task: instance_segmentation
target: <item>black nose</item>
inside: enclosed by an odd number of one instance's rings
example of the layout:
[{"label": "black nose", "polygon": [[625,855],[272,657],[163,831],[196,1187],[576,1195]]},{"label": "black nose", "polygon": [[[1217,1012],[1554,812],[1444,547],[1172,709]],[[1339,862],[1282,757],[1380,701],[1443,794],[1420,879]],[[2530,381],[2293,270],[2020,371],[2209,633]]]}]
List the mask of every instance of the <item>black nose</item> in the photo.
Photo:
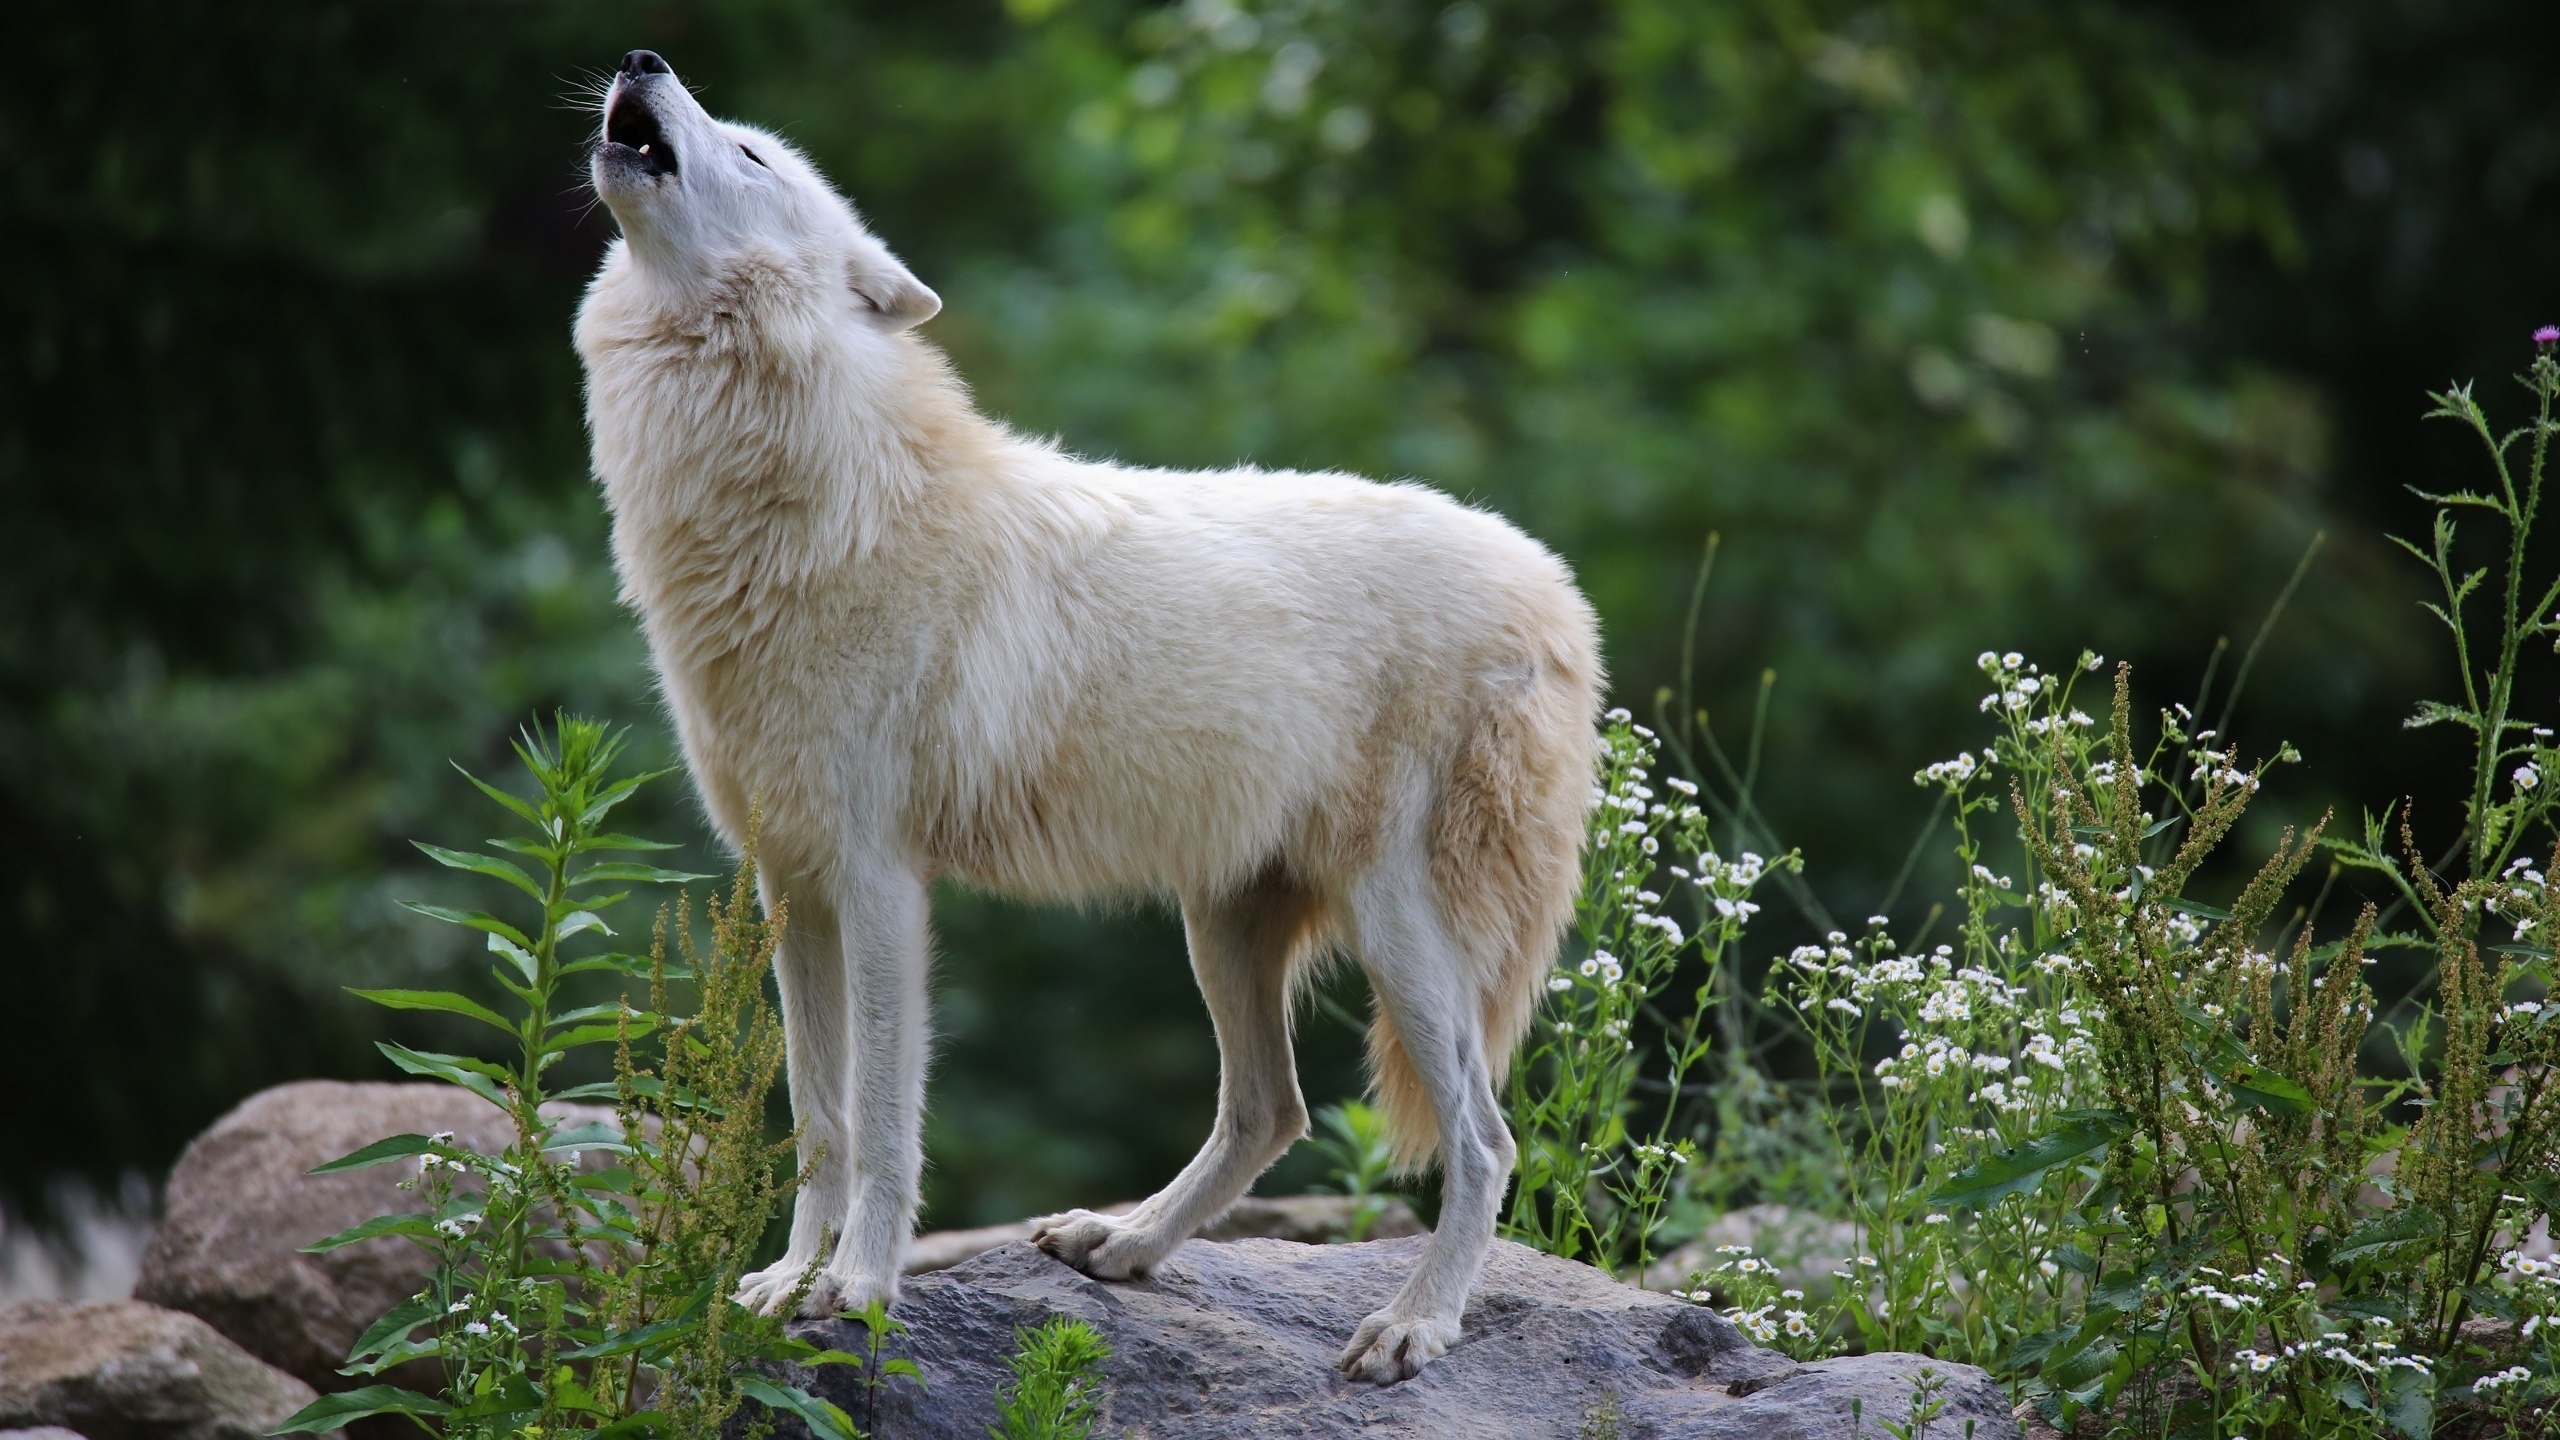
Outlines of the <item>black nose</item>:
[{"label": "black nose", "polygon": [[620,71],[624,76],[635,77],[645,74],[660,73],[671,73],[671,67],[655,52],[644,49],[637,49],[628,53],[621,62]]}]

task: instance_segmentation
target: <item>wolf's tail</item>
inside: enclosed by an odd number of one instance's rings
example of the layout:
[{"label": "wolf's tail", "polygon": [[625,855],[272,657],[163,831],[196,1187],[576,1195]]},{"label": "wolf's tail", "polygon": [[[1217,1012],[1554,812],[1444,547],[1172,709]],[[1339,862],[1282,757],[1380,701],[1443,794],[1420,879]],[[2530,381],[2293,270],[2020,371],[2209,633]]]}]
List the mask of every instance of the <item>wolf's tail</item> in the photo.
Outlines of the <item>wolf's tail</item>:
[{"label": "wolf's tail", "polygon": [[[1442,923],[1454,942],[1477,995],[1483,1047],[1497,1091],[1540,999],[1562,930],[1572,911],[1596,757],[1597,662],[1585,644],[1564,653],[1551,653],[1534,678],[1486,710],[1454,755],[1429,830],[1431,876]],[[1398,1160],[1411,1166],[1429,1158],[1437,1144],[1436,1114],[1391,1017],[1379,1007],[1368,1034],[1368,1058],[1376,1102]],[[1590,623],[1585,611],[1571,634],[1587,637]]]}]

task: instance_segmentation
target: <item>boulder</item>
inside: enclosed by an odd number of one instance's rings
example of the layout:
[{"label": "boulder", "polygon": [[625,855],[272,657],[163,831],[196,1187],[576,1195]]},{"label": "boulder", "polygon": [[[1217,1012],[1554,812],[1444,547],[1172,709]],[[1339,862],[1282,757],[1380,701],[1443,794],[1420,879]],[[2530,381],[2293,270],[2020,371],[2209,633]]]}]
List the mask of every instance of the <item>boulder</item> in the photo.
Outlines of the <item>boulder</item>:
[{"label": "boulder", "polygon": [[[135,1298],[198,1316],[260,1359],[322,1390],[345,1390],[371,1381],[336,1373],[353,1341],[384,1311],[419,1291],[429,1277],[426,1252],[396,1236],[377,1239],[316,1256],[299,1248],[379,1214],[417,1209],[417,1196],[399,1186],[417,1175],[414,1165],[397,1163],[315,1178],[308,1170],[389,1135],[449,1131],[470,1147],[495,1152],[512,1138],[512,1125],[498,1109],[452,1085],[307,1081],[278,1086],[251,1096],[188,1146],[168,1180],[164,1218],[142,1253]],[[556,1113],[567,1124],[614,1117],[604,1107],[567,1105]],[[431,1376],[394,1376],[413,1383]]]},{"label": "boulder", "polygon": [[253,1440],[316,1398],[313,1389],[254,1357],[195,1317],[135,1301],[75,1302],[36,1299],[0,1309],[0,1427],[22,1427],[12,1433],[108,1440]]},{"label": "boulder", "polygon": [[1744,1246],[1776,1269],[1781,1284],[1804,1290],[1815,1305],[1828,1302],[1838,1287],[1837,1273],[1850,1269],[1864,1251],[1863,1234],[1856,1224],[1779,1204],[1757,1204],[1728,1211],[1709,1224],[1696,1239],[1658,1259],[1645,1271],[1647,1288],[1670,1290],[1686,1287],[1692,1275],[1711,1274],[1718,1266],[1736,1257],[1723,1247]]},{"label": "boulder", "polygon": [[[1387,1302],[1420,1256],[1424,1238],[1307,1246],[1268,1239],[1187,1243],[1146,1281],[1098,1283],[1019,1241],[909,1283],[894,1313],[911,1331],[891,1344],[923,1369],[926,1388],[894,1380],[869,1413],[854,1372],[841,1366],[793,1372],[792,1380],[840,1405],[874,1432],[907,1440],[984,1440],[1020,1329],[1061,1314],[1090,1321],[1114,1350],[1105,1368],[1109,1421],[1098,1433],[1168,1440],[1278,1436],[1496,1440],[1599,1435],[1746,1440],[1849,1440],[1854,1400],[1862,1403],[1864,1433],[1881,1435],[1880,1421],[1906,1422],[1925,1375],[1943,1409],[1928,1434],[2008,1440],[2020,1433],[2000,1390],[1978,1369],[1893,1353],[1802,1363],[1752,1345],[1712,1310],[1619,1283],[1589,1267],[1498,1241],[1464,1318],[1461,1342],[1414,1380],[1386,1388],[1344,1381],[1334,1359],[1361,1319]],[[858,1322],[828,1319],[794,1326],[805,1339],[860,1353],[864,1338]],[[786,1420],[776,1434],[801,1440],[807,1430]]]},{"label": "boulder", "polygon": [[[1246,1196],[1201,1229],[1198,1238],[1220,1241],[1248,1238],[1274,1238],[1312,1244],[1340,1243],[1350,1239],[1356,1202],[1338,1194],[1281,1197]],[[1010,1242],[1028,1239],[1038,1221],[1027,1219],[1003,1225],[931,1232],[916,1237],[904,1268],[911,1275],[945,1269]],[[1424,1233],[1419,1218],[1404,1200],[1387,1199],[1363,1238],[1388,1239]],[[1120,1215],[1136,1207],[1133,1201],[1098,1207],[1098,1213]]]}]

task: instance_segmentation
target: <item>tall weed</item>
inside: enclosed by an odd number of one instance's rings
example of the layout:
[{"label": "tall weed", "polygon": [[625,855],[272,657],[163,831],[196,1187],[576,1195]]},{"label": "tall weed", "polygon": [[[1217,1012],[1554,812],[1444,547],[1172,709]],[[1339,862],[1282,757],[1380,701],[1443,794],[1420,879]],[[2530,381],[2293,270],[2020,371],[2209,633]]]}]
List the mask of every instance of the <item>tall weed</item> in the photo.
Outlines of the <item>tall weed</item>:
[{"label": "tall weed", "polygon": [[[478,1153],[449,1134],[391,1136],[321,1167],[315,1174],[411,1162],[419,1210],[372,1219],[308,1247],[320,1251],[391,1235],[425,1248],[433,1264],[428,1286],[381,1317],[354,1345],[344,1373],[371,1377],[420,1359],[441,1367],[443,1390],[432,1396],[381,1383],[319,1398],[276,1432],[322,1432],[370,1415],[399,1415],[453,1440],[562,1432],[699,1437],[721,1433],[749,1398],[795,1414],[827,1440],[855,1440],[842,1411],[757,1369],[778,1362],[867,1365],[877,1379],[907,1362],[818,1350],[729,1298],[768,1224],[793,1187],[790,1137],[768,1138],[763,1117],[784,1047],[763,987],[786,917],[757,909],[752,853],[726,900],[710,903],[708,944],[697,944],[682,904],[645,957],[615,950],[604,912],[636,886],[703,879],[615,857],[667,847],[606,829],[611,812],[652,776],[616,776],[619,738],[592,721],[564,717],[516,747],[535,788],[529,799],[471,780],[523,828],[477,853],[420,845],[431,858],[517,892],[521,922],[476,910],[412,904],[418,913],[484,933],[503,1012],[452,991],[357,991],[388,1007],[459,1015],[506,1036],[504,1061],[380,1046],[403,1071],[456,1085],[507,1113],[515,1135],[497,1154]],[[615,1078],[552,1091],[545,1077],[566,1055],[610,1046]],[[617,1120],[563,1124],[553,1101],[611,1101]],[[631,1004],[632,988],[645,987],[648,1009]]]}]

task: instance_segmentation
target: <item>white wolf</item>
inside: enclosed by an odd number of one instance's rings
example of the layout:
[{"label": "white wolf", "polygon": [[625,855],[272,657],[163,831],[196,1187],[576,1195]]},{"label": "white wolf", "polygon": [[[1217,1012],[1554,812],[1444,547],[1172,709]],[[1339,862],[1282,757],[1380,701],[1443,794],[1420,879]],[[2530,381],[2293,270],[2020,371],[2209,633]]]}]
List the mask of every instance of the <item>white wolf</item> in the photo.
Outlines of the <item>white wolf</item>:
[{"label": "white wolf", "polygon": [[638,608],[688,762],[713,821],[735,845],[759,803],[766,894],[789,905],[779,969],[791,1100],[812,1166],[781,1262],[746,1281],[740,1299],[771,1311],[822,1257],[812,1314],[894,1297],[917,1203],[927,1035],[927,885],[936,874],[1028,898],[1149,892],[1177,898],[1221,1054],[1218,1118],[1202,1151],[1167,1187],[1122,1219],[1075,1210],[1042,1221],[1038,1244],[1104,1280],[1142,1276],[1247,1187],[1306,1127],[1291,1051],[1292,988],[1336,945],[1364,966],[1379,1002],[1369,1042],[1375,1091],[1409,1159],[1437,1150],[1446,1175],[1440,1224],[1406,1285],[1349,1340],[1343,1372],[1383,1383],[1411,1376],[1454,1342],[1516,1152],[1494,1097],[1569,912],[1591,786],[1599,675],[1593,618],[1560,560],[1501,520],[1426,489],[1327,474],[1139,471],[1075,458],[982,416],[917,326],[940,305],[805,160],[770,134],[711,118],[655,54],[634,51],[611,82],[591,175],[621,226],[577,318],[593,445],[625,597]]}]

